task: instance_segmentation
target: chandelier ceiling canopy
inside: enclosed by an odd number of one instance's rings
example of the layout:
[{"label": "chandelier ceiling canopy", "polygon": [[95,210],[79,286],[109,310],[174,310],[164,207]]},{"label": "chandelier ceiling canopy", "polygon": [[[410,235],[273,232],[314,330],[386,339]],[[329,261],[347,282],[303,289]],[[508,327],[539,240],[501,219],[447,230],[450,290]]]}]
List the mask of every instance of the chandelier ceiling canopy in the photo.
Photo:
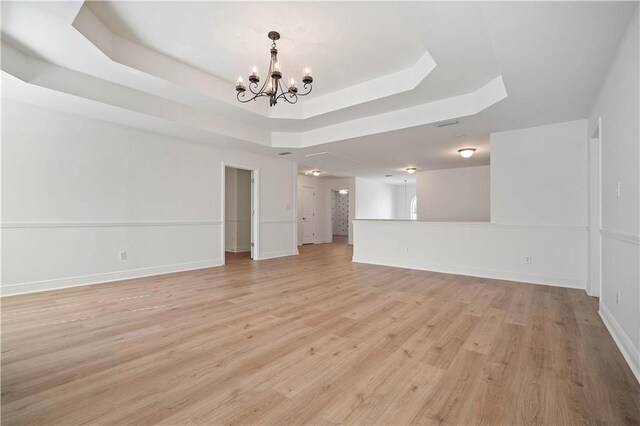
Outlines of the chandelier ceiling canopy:
[{"label": "chandelier ceiling canopy", "polygon": [[298,96],[306,96],[311,92],[313,80],[309,68],[305,68],[302,80],[304,92],[300,92],[297,87],[294,78],[289,79],[288,86],[282,83],[283,74],[278,62],[276,40],[280,39],[280,34],[275,31],[268,32],[268,38],[272,40],[270,52],[271,56],[267,76],[261,87],[259,87],[260,78],[258,73],[258,69],[254,66],[249,77],[249,83],[248,88],[251,95],[246,97],[247,88],[241,76],[236,83],[237,98],[239,102],[245,103],[265,96],[269,98],[270,106],[276,105],[278,100],[283,99],[290,104],[294,104],[298,101]]}]

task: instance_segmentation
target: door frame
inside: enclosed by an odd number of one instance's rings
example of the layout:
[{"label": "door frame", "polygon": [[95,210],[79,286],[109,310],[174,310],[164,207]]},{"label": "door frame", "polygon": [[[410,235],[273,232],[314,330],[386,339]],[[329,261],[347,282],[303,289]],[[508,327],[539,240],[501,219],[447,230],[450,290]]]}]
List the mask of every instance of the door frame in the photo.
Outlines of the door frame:
[{"label": "door frame", "polygon": [[[589,202],[588,215],[589,226],[588,227],[588,263],[589,267],[588,280],[588,294],[593,297],[599,297],[601,300],[602,290],[602,239],[601,235],[602,223],[602,118],[599,116],[597,127],[592,136],[588,140],[588,183],[588,198]],[[595,184],[597,187],[592,186],[592,174],[596,171],[591,168],[592,160],[592,145],[597,143],[597,171],[598,175]],[[597,221],[592,218],[592,202],[594,196],[597,197],[596,204],[596,209],[598,216]],[[594,287],[594,278],[592,269],[594,262],[598,264],[598,273],[596,285]],[[596,249],[595,255],[591,253],[595,243]]]},{"label": "door frame", "polygon": [[223,266],[226,262],[225,239],[225,229],[226,225],[225,220],[226,198],[226,167],[243,170],[246,170],[251,172],[251,228],[251,260],[260,260],[259,241],[260,230],[259,213],[259,169],[254,169],[245,165],[239,165],[222,162],[221,163],[221,210],[220,214],[221,220],[221,232],[220,247]]}]

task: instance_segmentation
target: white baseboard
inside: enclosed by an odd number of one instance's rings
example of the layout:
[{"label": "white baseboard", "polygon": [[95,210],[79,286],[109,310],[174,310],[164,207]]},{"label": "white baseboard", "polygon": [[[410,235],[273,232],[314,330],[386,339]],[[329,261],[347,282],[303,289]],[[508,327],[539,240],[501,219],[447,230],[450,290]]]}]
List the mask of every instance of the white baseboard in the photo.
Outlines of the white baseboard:
[{"label": "white baseboard", "polygon": [[288,250],[282,250],[278,251],[275,251],[261,254],[259,260],[263,260],[281,257],[292,256],[298,255],[300,253],[296,250],[294,251]]},{"label": "white baseboard", "polygon": [[545,285],[584,290],[586,287],[586,280],[525,274],[515,272],[473,268],[468,268],[457,266],[441,265],[412,262],[401,260],[378,259],[365,257],[360,257],[354,256],[352,259],[353,262],[379,265],[437,272],[461,275],[495,279]]},{"label": "white baseboard", "polygon": [[207,260],[160,266],[88,275],[33,282],[4,285],[0,288],[1,296],[7,296],[53,290],[118,281],[177,272],[200,269],[220,266],[224,264],[222,259],[216,259],[212,260]]},{"label": "white baseboard", "polygon": [[601,303],[599,313],[606,327],[630,368],[636,379],[640,384],[640,350],[634,346],[631,340],[607,308]]}]

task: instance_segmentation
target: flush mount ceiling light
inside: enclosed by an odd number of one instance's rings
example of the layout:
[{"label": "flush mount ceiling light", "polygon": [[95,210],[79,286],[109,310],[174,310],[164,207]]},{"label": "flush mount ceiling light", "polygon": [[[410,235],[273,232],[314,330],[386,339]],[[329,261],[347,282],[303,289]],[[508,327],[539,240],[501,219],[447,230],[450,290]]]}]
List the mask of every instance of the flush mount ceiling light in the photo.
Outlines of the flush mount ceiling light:
[{"label": "flush mount ceiling light", "polygon": [[337,192],[339,192],[339,194],[344,195],[348,194],[348,189],[341,189]]},{"label": "flush mount ceiling light", "polygon": [[314,170],[310,172],[312,175],[317,177],[322,173],[318,170]]},{"label": "flush mount ceiling light", "polygon": [[294,79],[289,80],[288,87],[281,82],[283,75],[277,57],[278,51],[276,47],[276,40],[280,39],[280,34],[275,31],[268,32],[268,38],[272,40],[270,52],[271,56],[267,77],[261,87],[258,89],[260,80],[257,68],[254,66],[249,77],[249,91],[254,95],[246,98],[246,87],[241,76],[236,83],[237,98],[239,102],[245,103],[256,99],[265,96],[269,98],[270,106],[274,106],[280,98],[291,104],[295,104],[298,100],[298,96],[306,96],[311,92],[313,79],[308,68],[305,68],[304,74],[302,78],[304,93],[299,92]]},{"label": "flush mount ceiling light", "polygon": [[410,174],[411,174],[415,173],[417,169],[414,167],[409,167],[411,168],[406,168],[406,171]]},{"label": "flush mount ceiling light", "polygon": [[472,156],[476,150],[476,148],[463,148],[458,150],[459,154],[464,158],[468,158]]}]

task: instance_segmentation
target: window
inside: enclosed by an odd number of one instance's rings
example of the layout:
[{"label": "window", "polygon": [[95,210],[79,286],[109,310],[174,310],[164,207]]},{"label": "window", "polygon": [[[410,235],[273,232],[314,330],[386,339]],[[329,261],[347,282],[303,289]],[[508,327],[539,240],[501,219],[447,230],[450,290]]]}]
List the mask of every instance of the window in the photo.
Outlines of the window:
[{"label": "window", "polygon": [[410,204],[410,219],[413,220],[417,220],[417,196],[414,196]]}]

